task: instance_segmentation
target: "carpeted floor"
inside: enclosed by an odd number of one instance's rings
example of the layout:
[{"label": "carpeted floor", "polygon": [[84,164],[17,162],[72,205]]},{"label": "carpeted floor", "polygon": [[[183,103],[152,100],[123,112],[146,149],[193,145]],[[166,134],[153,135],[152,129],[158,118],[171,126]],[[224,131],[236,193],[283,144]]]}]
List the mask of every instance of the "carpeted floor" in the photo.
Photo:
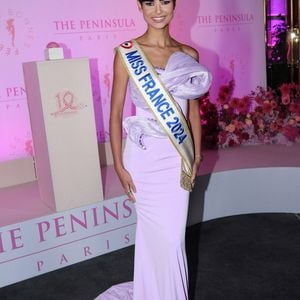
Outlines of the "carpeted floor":
[{"label": "carpeted floor", "polygon": [[[220,299],[231,300],[243,300],[252,299],[267,300],[271,299],[286,300],[300,299],[300,216],[295,214],[250,214],[248,215],[234,216],[205,222],[188,228],[187,233],[187,248],[190,276],[190,300],[216,300]],[[100,293],[114,284],[131,280],[133,273],[133,261],[134,247],[129,247],[124,249],[102,256],[0,289],[0,300],[91,300]]]}]

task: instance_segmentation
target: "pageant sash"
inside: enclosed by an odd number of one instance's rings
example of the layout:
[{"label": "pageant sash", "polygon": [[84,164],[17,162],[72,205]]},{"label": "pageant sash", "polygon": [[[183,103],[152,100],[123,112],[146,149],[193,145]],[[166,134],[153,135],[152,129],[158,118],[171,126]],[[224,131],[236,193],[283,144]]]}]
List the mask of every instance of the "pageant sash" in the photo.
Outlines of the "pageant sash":
[{"label": "pageant sash", "polygon": [[192,177],[192,169],[194,158],[194,146],[190,131],[186,120],[179,106],[167,90],[149,61],[135,40],[122,43],[117,49],[121,56],[131,79],[132,79],[143,98],[162,127],[170,140],[180,155],[182,160],[181,167],[181,177],[180,179],[181,187],[189,191],[192,191],[191,175]]}]

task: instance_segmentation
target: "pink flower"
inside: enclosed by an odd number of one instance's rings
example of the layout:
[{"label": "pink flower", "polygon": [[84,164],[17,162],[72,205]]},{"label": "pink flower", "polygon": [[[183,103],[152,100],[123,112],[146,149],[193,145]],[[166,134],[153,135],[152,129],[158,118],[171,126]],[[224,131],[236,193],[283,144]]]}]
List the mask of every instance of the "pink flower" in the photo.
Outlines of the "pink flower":
[{"label": "pink flower", "polygon": [[249,118],[248,117],[245,121],[245,124],[249,127],[253,124],[252,120]]},{"label": "pink flower", "polygon": [[229,87],[225,85],[226,86],[221,86],[220,89],[220,94],[225,94],[223,95],[229,96],[230,94],[230,88]]},{"label": "pink flower", "polygon": [[300,105],[295,103],[291,103],[289,106],[289,108],[290,112],[295,113],[297,113],[299,110]]},{"label": "pink flower", "polygon": [[281,99],[283,104],[286,105],[288,105],[290,102],[290,95],[288,94],[286,95],[282,95]]},{"label": "pink flower", "polygon": [[221,131],[218,136],[218,140],[220,145],[222,145],[226,142],[227,138],[227,133],[225,131]]},{"label": "pink flower", "polygon": [[242,98],[242,102],[247,106],[247,110],[249,108],[250,104],[250,100],[249,96],[245,96]]},{"label": "pink flower", "polygon": [[262,108],[264,113],[266,113],[271,114],[272,112],[272,106],[268,100],[267,100],[265,101],[264,102]]},{"label": "pink flower", "polygon": [[227,103],[228,101],[228,96],[225,94],[219,94],[218,101],[219,103],[223,105]]},{"label": "pink flower", "polygon": [[228,144],[230,148],[231,147],[240,145],[240,140],[238,137],[237,140],[231,139],[230,139]]},{"label": "pink flower", "polygon": [[258,96],[257,97],[256,95],[255,100],[260,106],[262,104],[264,100],[263,99],[262,97]]},{"label": "pink flower", "polygon": [[263,130],[265,127],[264,120],[262,119],[258,119],[257,126],[258,124],[259,129]]},{"label": "pink flower", "polygon": [[229,102],[234,86],[234,82],[235,81],[231,80],[228,85],[225,85],[221,86],[219,90],[218,101],[221,105],[223,105]]},{"label": "pink flower", "polygon": [[233,124],[235,126],[237,126],[238,122],[238,120],[234,119],[231,120],[231,124]]},{"label": "pink flower", "polygon": [[240,121],[238,121],[236,125],[236,129],[241,130],[243,129],[244,125],[244,123]]},{"label": "pink flower", "polygon": [[272,100],[270,103],[272,107],[272,109],[276,109],[277,107],[278,106],[276,101]]},{"label": "pink flower", "polygon": [[296,124],[296,120],[294,118],[290,118],[288,121],[288,125],[291,125],[292,126]]},{"label": "pink flower", "polygon": [[272,101],[273,99],[274,101],[274,95],[272,90],[270,90],[266,92],[265,96],[266,100]]},{"label": "pink flower", "polygon": [[261,106],[257,106],[255,109],[254,117],[255,116],[257,118],[262,118],[264,114],[263,111],[262,107]]},{"label": "pink flower", "polygon": [[243,113],[245,113],[246,114],[248,110],[248,106],[247,102],[242,100],[243,101],[240,101],[237,108],[238,112]]},{"label": "pink flower", "polygon": [[277,125],[279,126],[283,126],[284,124],[284,123],[283,119],[279,118],[278,120],[277,118]]},{"label": "pink flower", "polygon": [[234,124],[229,124],[229,125],[225,127],[225,130],[232,133],[235,131],[236,127]]},{"label": "pink flower", "polygon": [[237,98],[233,98],[230,103],[230,106],[234,109],[238,107],[239,99]]},{"label": "pink flower", "polygon": [[290,93],[290,84],[282,84],[279,89],[280,89],[281,94],[282,96],[286,95]]},{"label": "pink flower", "polygon": [[[232,93],[234,86],[234,82],[229,82],[228,84],[220,87],[218,98],[218,108],[215,107],[210,113],[208,110],[209,100],[203,111],[203,116],[209,121],[214,115],[216,119],[214,125],[218,124],[219,131],[218,135],[219,145],[227,147],[240,145],[241,143],[249,140],[249,143],[259,140],[263,143],[268,142],[275,137],[275,142],[279,133],[285,136],[288,141],[294,142],[300,138],[300,84],[284,84],[275,90],[259,87],[247,96],[240,98],[236,97],[232,98]],[[212,127],[208,130],[214,131],[216,127]]]},{"label": "pink flower", "polygon": [[270,130],[273,131],[277,131],[278,130],[278,126],[276,122],[271,122],[270,126]]},{"label": "pink flower", "polygon": [[288,125],[283,128],[283,135],[290,141],[295,142],[295,140],[298,134],[298,132],[297,128],[289,125]]}]

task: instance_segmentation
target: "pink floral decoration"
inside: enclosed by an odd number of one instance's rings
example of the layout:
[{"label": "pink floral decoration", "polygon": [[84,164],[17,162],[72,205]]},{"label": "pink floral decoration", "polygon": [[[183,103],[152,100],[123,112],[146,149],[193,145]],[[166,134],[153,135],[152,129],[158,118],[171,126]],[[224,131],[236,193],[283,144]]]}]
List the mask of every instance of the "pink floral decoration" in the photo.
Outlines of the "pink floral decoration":
[{"label": "pink floral decoration", "polygon": [[207,95],[201,104],[203,136],[203,143],[211,148],[214,146],[223,148],[241,145],[266,144],[284,144],[289,145],[296,142],[300,142],[300,85],[292,83],[286,83],[281,85],[278,89],[274,89],[259,87],[248,95],[240,98],[232,97],[234,88],[234,81],[232,80],[226,85],[221,86],[219,92],[216,104],[211,103]]}]

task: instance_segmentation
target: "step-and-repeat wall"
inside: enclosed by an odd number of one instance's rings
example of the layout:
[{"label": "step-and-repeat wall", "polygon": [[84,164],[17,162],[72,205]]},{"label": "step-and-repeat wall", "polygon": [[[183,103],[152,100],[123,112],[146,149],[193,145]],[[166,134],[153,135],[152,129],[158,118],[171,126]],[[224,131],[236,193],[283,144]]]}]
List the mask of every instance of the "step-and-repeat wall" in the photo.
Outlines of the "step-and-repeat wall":
[{"label": "step-and-repeat wall", "polygon": [[[109,142],[108,123],[112,77],[112,65],[115,46],[124,41],[138,36],[144,32],[145,26],[143,19],[137,8],[135,0],[122,1],[118,0],[85,0],[55,0],[49,1],[27,0],[0,1],[0,162],[33,154],[30,123],[22,69],[23,62],[44,60],[44,51],[48,42],[56,41],[65,49],[65,57],[88,57],[90,62],[98,142]],[[213,102],[220,85],[226,83],[234,76],[236,82],[235,93],[239,96],[247,94],[258,85],[265,86],[265,72],[263,0],[178,0],[172,31],[177,39],[193,46],[199,51],[201,62],[213,72],[214,81],[210,96]],[[128,98],[125,109],[125,115],[130,115],[133,110]]]},{"label": "step-and-repeat wall", "polygon": [[[22,67],[23,62],[44,60],[44,50],[49,42],[58,42],[64,49],[66,58],[74,58],[89,57],[98,142],[109,142],[108,125],[112,79],[112,65],[115,46],[124,41],[141,35],[146,27],[134,0],[75,0],[55,0],[49,1],[27,0],[2,0],[0,4],[0,162],[27,156],[33,154],[32,137]],[[130,245],[134,243],[135,219],[134,210],[125,195],[99,203],[41,217],[16,224],[9,224],[0,228],[0,273],[6,276],[0,276],[0,287],[70,265],[74,263]],[[263,0],[178,0],[172,31],[176,39],[191,45],[199,51],[200,61],[210,69],[215,79],[210,93],[211,101],[215,100],[219,87],[234,78],[236,84],[234,93],[238,96],[248,95],[258,85],[265,86],[265,58]],[[126,101],[125,115],[132,115],[133,109],[129,97]]]}]

